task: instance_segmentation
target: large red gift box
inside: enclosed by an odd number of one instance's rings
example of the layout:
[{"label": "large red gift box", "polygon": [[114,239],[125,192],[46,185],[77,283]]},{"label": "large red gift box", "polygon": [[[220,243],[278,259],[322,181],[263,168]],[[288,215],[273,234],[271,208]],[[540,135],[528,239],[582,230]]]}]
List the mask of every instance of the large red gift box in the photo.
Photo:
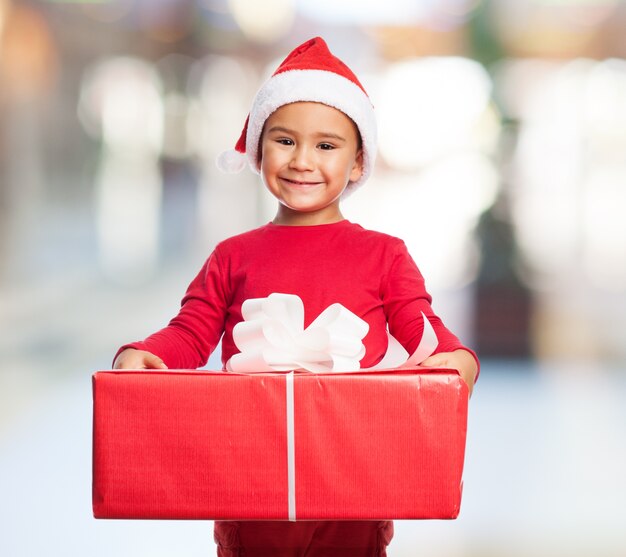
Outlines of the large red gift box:
[{"label": "large red gift box", "polygon": [[467,418],[468,388],[455,371],[391,371],[338,374],[284,373],[245,374],[189,371],[106,371],[94,373],[93,474],[93,509],[95,518],[279,520],[328,520],[456,518],[460,507]]}]

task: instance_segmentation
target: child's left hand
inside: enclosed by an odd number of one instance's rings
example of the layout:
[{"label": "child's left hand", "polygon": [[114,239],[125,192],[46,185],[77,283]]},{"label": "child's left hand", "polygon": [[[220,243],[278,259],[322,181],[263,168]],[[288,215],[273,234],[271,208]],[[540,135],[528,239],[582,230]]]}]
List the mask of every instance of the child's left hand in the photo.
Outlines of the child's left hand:
[{"label": "child's left hand", "polygon": [[429,357],[420,364],[420,366],[427,367],[437,367],[450,368],[458,370],[462,378],[466,383],[469,389],[469,393],[471,397],[477,373],[477,364],[473,356],[466,350],[460,349],[453,352],[444,352],[435,354]]}]

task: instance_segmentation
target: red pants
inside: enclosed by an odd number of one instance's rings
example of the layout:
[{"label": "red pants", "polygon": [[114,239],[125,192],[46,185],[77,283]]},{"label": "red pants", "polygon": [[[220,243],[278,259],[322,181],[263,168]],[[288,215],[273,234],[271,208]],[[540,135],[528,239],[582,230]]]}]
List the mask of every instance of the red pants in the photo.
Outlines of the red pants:
[{"label": "red pants", "polygon": [[389,521],[314,521],[292,522],[257,521],[242,522],[226,521],[215,521],[214,539],[218,546],[217,557],[386,557],[386,548],[393,536],[393,523]]}]

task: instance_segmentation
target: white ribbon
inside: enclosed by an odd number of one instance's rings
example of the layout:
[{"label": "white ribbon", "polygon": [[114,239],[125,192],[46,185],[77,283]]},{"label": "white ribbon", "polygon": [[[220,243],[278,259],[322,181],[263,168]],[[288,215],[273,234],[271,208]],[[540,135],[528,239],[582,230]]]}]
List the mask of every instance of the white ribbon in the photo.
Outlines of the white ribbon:
[{"label": "white ribbon", "polygon": [[273,293],[266,298],[248,299],[242,305],[242,314],[244,321],[238,323],[233,330],[233,340],[241,352],[232,356],[226,366],[229,371],[285,371],[301,369],[320,373],[334,371],[354,371],[360,368],[360,359],[366,354],[362,341],[369,329],[368,324],[339,303],[329,305],[305,330],[303,301],[296,295]]},{"label": "white ribbon", "polygon": [[409,356],[404,347],[388,332],[388,346],[386,354],[380,362],[373,367],[362,369],[361,371],[384,369],[403,368],[416,367],[434,352],[438,344],[438,340],[435,332],[428,318],[421,312],[424,325],[422,336],[419,344],[415,351]]},{"label": "white ribbon", "polygon": [[397,340],[388,332],[388,349],[382,360],[373,367],[360,369],[360,360],[366,354],[362,341],[369,329],[368,324],[339,303],[332,304],[317,317],[308,327],[304,330],[304,307],[299,295],[272,293],[266,298],[247,299],[242,305],[242,315],[244,319],[233,327],[233,340],[241,352],[232,356],[226,364],[227,370],[241,372],[291,371],[297,368],[319,373],[330,372],[344,372],[413,367],[418,365],[433,353],[438,343],[435,331],[426,316],[421,312],[424,325],[422,337],[417,348],[410,357]]},{"label": "white ribbon", "polygon": [[286,408],[287,430],[287,461],[288,483],[288,517],[289,521],[296,521],[295,480],[295,432],[294,391],[294,373],[291,372],[286,375]]}]

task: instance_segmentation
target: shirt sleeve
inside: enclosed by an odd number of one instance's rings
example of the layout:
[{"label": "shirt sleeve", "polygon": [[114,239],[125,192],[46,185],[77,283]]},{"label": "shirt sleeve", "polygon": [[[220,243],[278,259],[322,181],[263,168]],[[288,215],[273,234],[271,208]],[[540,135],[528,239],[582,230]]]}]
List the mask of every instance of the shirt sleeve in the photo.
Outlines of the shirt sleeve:
[{"label": "shirt sleeve", "polygon": [[194,369],[205,365],[210,355],[217,346],[224,330],[227,307],[227,294],[222,278],[222,272],[218,252],[214,251],[189,286],[181,303],[181,309],[166,327],[148,337],[142,341],[126,344],[119,349],[116,356],[124,349],[131,348],[147,351],[160,357],[169,369]]},{"label": "shirt sleeve", "polygon": [[445,326],[440,317],[436,315],[431,306],[432,298],[426,289],[424,278],[409,253],[403,241],[398,240],[388,274],[383,277],[382,295],[385,312],[390,332],[411,355],[416,350],[422,337],[424,324],[421,313],[426,316],[433,328],[438,340],[438,345],[434,353],[447,352],[463,349],[471,353],[479,366],[478,358],[474,351],[468,348]]}]

